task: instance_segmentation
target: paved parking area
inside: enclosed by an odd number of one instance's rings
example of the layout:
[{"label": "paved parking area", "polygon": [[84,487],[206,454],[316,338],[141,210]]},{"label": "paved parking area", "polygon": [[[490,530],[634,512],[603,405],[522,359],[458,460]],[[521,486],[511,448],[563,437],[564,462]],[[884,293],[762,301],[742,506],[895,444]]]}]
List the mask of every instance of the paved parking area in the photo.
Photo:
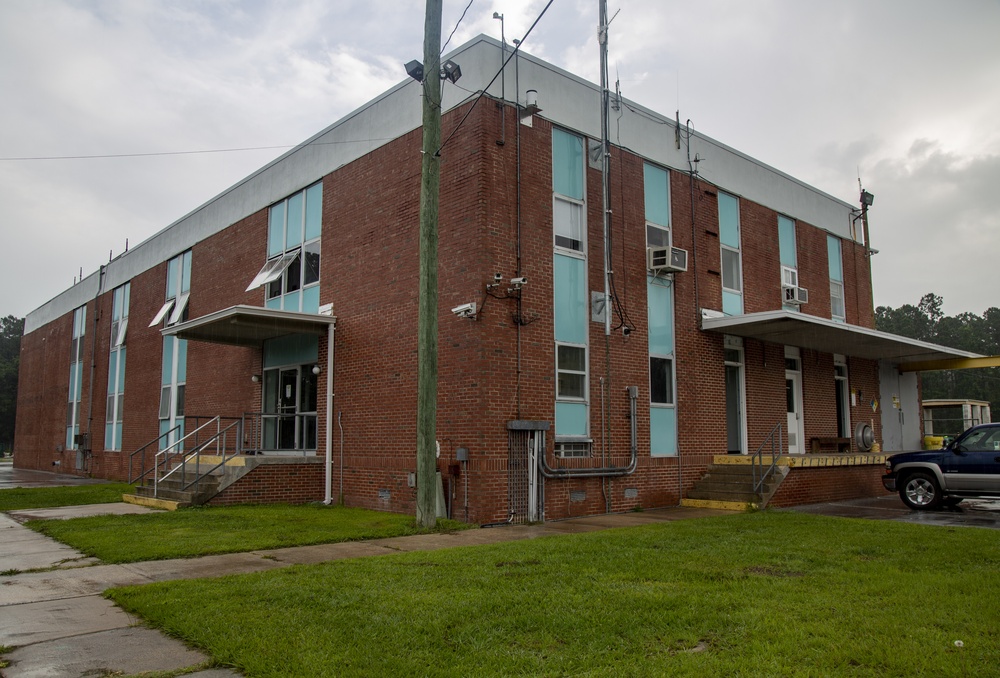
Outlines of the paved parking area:
[{"label": "paved parking area", "polygon": [[109,482],[108,480],[88,478],[74,475],[14,468],[11,459],[0,460],[0,489],[27,488],[105,484]]},{"label": "paved parking area", "polygon": [[796,507],[792,510],[800,512],[831,516],[897,521],[911,523],[944,526],[958,526],[1000,529],[1000,500],[966,499],[957,506],[933,511],[913,511],[906,507],[896,494],[882,497],[816,504]]}]

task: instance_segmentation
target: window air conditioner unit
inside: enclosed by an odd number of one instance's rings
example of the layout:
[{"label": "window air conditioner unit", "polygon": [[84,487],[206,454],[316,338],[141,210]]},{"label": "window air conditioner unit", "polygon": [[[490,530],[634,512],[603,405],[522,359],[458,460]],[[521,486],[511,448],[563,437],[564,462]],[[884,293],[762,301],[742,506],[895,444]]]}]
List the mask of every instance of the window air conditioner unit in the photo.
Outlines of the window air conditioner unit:
[{"label": "window air conditioner unit", "polygon": [[800,287],[786,286],[782,286],[784,303],[799,305],[808,303],[808,290]]},{"label": "window air conditioner unit", "polygon": [[684,249],[673,247],[647,247],[647,268],[654,272],[662,272],[666,273],[683,272],[687,270],[687,266],[688,252]]}]

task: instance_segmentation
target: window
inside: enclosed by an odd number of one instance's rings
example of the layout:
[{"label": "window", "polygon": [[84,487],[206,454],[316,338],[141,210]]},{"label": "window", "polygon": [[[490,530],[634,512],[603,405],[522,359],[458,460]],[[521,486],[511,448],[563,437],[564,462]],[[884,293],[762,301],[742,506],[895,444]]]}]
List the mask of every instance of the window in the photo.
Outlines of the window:
[{"label": "window", "polygon": [[739,216],[739,201],[735,197],[720,191],[718,195],[720,239],[722,272],[722,311],[728,315],[742,315],[743,310],[741,255],[741,242]]},{"label": "window", "polygon": [[840,239],[829,234],[827,239],[828,249],[828,259],[830,283],[831,311],[832,319],[839,322],[846,322],[843,274],[841,243]]},{"label": "window", "polygon": [[561,450],[573,456],[590,456],[589,424],[588,355],[589,306],[587,292],[586,230],[584,138],[554,127],[552,135],[553,227],[553,305],[556,374],[555,403],[555,431],[557,455]]},{"label": "window", "polygon": [[111,451],[122,450],[123,407],[126,361],[125,339],[128,322],[128,314],[130,291],[130,282],[114,289],[112,297],[111,332],[111,344],[109,356],[109,368],[106,412],[105,449]]},{"label": "window", "polygon": [[846,359],[843,355],[834,355],[834,363],[835,393],[838,437],[849,438],[851,434],[850,417],[850,406],[848,382],[848,375]]},{"label": "window", "polygon": [[[779,214],[778,219],[779,243],[779,256],[782,269],[782,287],[798,287],[796,238],[795,231],[795,222],[791,219]],[[784,310],[795,311],[800,310],[797,304],[783,304]]]},{"label": "window", "polygon": [[268,238],[268,260],[251,282],[246,291],[264,287],[266,307],[275,309],[317,313],[319,308],[320,246],[322,230],[322,183],[317,183],[272,206],[269,211]]},{"label": "window", "polygon": [[66,430],[66,440],[65,449],[78,449],[77,437],[80,433],[81,416],[80,407],[82,400],[82,382],[84,359],[83,349],[84,345],[86,318],[86,306],[82,306],[74,310],[73,317],[70,360],[70,367]]},{"label": "window", "polygon": [[[650,397],[650,452],[652,456],[677,455],[677,432],[675,397],[673,283],[672,278],[647,275],[647,305]],[[669,180],[669,173],[665,169],[646,163],[644,167],[644,202],[646,225],[647,247],[671,247]]]},{"label": "window", "polygon": [[553,154],[553,231],[554,243],[556,247],[578,252],[584,252],[586,227],[584,180],[584,153],[583,138],[556,128],[552,132]]},{"label": "window", "polygon": [[[162,450],[173,445],[184,436],[184,413],[186,374],[187,341],[170,335],[163,337],[163,348],[161,368],[161,391],[159,411],[160,427],[159,445]],[[164,325],[169,326],[187,320],[190,289],[192,254],[190,250],[169,260],[167,267],[166,295],[167,300],[150,325],[166,320]]]}]

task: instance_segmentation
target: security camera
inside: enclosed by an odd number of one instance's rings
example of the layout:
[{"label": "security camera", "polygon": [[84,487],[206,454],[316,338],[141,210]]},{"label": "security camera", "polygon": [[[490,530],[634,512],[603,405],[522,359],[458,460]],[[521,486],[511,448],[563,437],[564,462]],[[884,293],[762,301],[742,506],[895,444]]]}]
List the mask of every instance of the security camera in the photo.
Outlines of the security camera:
[{"label": "security camera", "polygon": [[526,277],[517,277],[511,279],[510,283],[513,287],[518,288],[526,285],[528,281]]},{"label": "security camera", "polygon": [[475,317],[477,309],[476,303],[472,302],[455,307],[451,309],[452,313],[460,317],[471,318]]},{"label": "security camera", "polygon": [[494,282],[498,283],[502,280],[502,276],[503,277],[501,273],[498,272],[494,274]]}]

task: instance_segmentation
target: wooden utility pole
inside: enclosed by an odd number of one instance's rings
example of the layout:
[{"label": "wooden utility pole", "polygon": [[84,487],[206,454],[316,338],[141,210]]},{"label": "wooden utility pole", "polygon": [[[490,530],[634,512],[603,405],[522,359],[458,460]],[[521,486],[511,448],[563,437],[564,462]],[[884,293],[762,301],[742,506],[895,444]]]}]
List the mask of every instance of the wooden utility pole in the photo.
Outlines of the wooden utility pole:
[{"label": "wooden utility pole", "polygon": [[441,139],[441,89],[440,66],[442,0],[426,0],[423,72],[423,139],[420,217],[418,353],[416,519],[419,526],[430,528],[436,524],[436,432],[438,353],[438,254],[438,217],[440,174],[440,160],[437,154]]}]

